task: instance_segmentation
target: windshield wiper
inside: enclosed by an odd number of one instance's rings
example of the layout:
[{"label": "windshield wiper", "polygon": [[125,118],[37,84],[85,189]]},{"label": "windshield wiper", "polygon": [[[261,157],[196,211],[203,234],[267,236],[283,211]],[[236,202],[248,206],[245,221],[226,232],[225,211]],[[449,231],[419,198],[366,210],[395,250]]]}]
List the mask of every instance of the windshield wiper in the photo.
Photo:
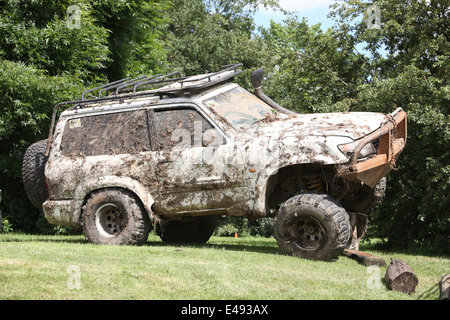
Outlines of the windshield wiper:
[{"label": "windshield wiper", "polygon": [[267,119],[265,117],[260,119],[259,119],[251,123],[250,126],[251,126],[260,122],[263,120]]}]

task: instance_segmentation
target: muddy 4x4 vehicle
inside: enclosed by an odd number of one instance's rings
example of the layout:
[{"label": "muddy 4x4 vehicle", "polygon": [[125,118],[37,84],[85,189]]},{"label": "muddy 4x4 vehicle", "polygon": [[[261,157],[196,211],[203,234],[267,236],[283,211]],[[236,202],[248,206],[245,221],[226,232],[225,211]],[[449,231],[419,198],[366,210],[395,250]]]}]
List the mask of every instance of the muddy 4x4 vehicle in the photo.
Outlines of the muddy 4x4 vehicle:
[{"label": "muddy 4x4 vehicle", "polygon": [[[367,220],[365,214],[382,196],[386,177],[406,143],[406,114],[399,108],[391,114],[364,113],[296,114],[281,107],[265,95],[261,89],[262,69],[256,70],[252,75],[255,96],[229,80],[242,73],[238,65],[231,65],[218,72],[183,78],[177,73],[134,79],[125,79],[85,91],[79,100],[61,103],[55,106],[49,138],[31,145],[24,156],[23,179],[28,196],[35,205],[42,208],[49,223],[82,228],[88,242],[100,244],[143,244],[153,227],[163,241],[206,242],[213,235],[216,216],[274,217],[274,235],[282,252],[306,258],[328,260],[336,258],[351,241],[364,233]],[[72,106],[61,113],[55,127],[57,111],[62,106]]]}]

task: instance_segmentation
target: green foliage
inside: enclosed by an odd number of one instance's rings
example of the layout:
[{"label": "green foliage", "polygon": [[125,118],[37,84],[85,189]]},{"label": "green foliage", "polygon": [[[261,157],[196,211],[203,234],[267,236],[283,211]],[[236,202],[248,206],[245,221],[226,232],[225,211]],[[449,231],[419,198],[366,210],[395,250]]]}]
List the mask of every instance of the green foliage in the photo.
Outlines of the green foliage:
[{"label": "green foliage", "polygon": [[[355,0],[349,0],[335,4],[332,14],[337,20],[337,26],[323,33],[317,26],[308,27],[305,21],[300,22],[294,16],[287,20],[284,25],[274,24],[265,32],[265,38],[274,54],[277,67],[266,82],[266,91],[286,107],[301,112],[356,111],[367,111],[388,113],[401,106],[408,114],[408,140],[407,145],[398,162],[398,170],[390,173],[386,199],[371,217],[372,229],[377,236],[388,239],[389,244],[407,246],[415,242],[448,252],[450,240],[450,199],[449,195],[450,179],[450,144],[449,107],[450,93],[448,81],[450,44],[449,39],[448,7],[445,1],[375,1],[371,3]],[[377,5],[380,9],[382,23],[380,28],[367,28],[367,9],[369,5]],[[355,49],[359,45],[363,45],[367,53],[361,54]],[[383,50],[387,50],[387,56],[383,56]]]},{"label": "green foliage", "polygon": [[[43,229],[43,224],[36,224],[41,214],[26,201],[21,179],[21,165],[24,152],[29,145],[47,137],[53,108],[58,102],[77,99],[84,89],[111,78],[137,74],[144,72],[148,74],[159,68],[161,47],[155,25],[162,19],[162,13],[168,1],[98,1],[80,0],[75,3],[76,11],[67,10],[74,4],[70,1],[34,0],[0,0],[0,170],[1,174],[0,187],[4,192],[4,200],[2,204],[13,226],[17,229],[31,231],[37,227]],[[71,24],[75,14],[79,24]]]},{"label": "green foliage", "polygon": [[229,237],[234,236],[237,232],[238,237],[257,236],[265,237],[269,237],[273,236],[273,218],[263,218],[255,220],[250,220],[245,217],[226,217],[219,220],[218,225],[214,233],[215,236],[222,236]]},{"label": "green foliage", "polygon": [[164,43],[160,40],[160,35],[159,26],[165,23],[167,18],[164,17],[164,13],[169,9],[171,3],[167,0],[154,0],[150,1],[146,0],[123,1],[109,0],[95,0],[90,2],[93,9],[93,16],[96,20],[96,23],[108,31],[108,48],[110,52],[109,59],[106,65],[106,75],[111,82],[129,76],[134,77],[159,73],[166,65],[166,52],[164,47]]},{"label": "green foliage", "polygon": [[[257,30],[252,16],[258,6],[277,7],[277,0],[157,0],[147,1],[79,0],[74,3],[68,0],[0,0],[0,187],[3,191],[2,211],[14,229],[29,231],[37,228],[43,232],[72,232],[68,230],[56,230],[43,223],[43,216],[26,201],[21,183],[21,164],[24,151],[32,143],[47,137],[53,106],[58,102],[77,98],[84,89],[109,80],[174,71],[189,75],[219,69],[226,64],[243,63],[244,74],[236,80],[249,89],[249,75],[252,70],[264,65],[266,77],[263,83],[265,92],[283,106],[298,112],[371,111],[387,113],[401,106],[408,114],[408,143],[397,165],[399,170],[390,173],[386,200],[371,214],[371,235],[389,240],[389,244],[406,246],[414,242],[449,251],[450,219],[450,164],[449,85],[450,61],[448,5],[445,0],[375,0],[370,3],[354,0],[336,2],[330,15],[336,19],[336,26],[324,32],[319,25],[310,26],[306,20],[290,15],[283,24],[272,23],[270,28]],[[230,219],[222,223],[217,233],[268,235],[271,231],[271,221],[263,219],[255,223],[245,219]],[[367,28],[368,5],[378,5],[381,15],[381,28]],[[73,4],[79,9],[79,26],[67,26],[74,13],[67,10]]]},{"label": "green foliage", "polygon": [[220,70],[223,65],[242,63],[244,70],[244,75],[236,80],[241,81],[244,86],[249,86],[249,71],[255,69],[264,64],[269,57],[265,44],[259,36],[255,34],[256,28],[252,15],[258,5],[275,6],[275,1],[247,0],[239,1],[205,0],[174,0],[172,8],[167,13],[171,20],[161,31],[165,42],[168,48],[168,61],[171,70],[177,70],[186,75],[198,74],[203,72]]},{"label": "green foliage", "polygon": [[[450,185],[450,110],[449,105],[450,96],[448,79],[450,47],[448,15],[448,3],[444,1],[396,1],[373,1],[380,9],[382,26],[378,29],[364,29],[364,21],[355,27],[355,34],[363,41],[367,41],[367,48],[376,56],[382,44],[388,52],[387,57],[375,59],[372,68],[377,68],[377,75],[369,85],[362,86],[357,99],[360,109],[387,112],[388,108],[401,107],[408,113],[408,139],[407,146],[399,162],[399,170],[390,175],[386,200],[374,217],[373,222],[379,234],[388,238],[389,244],[407,246],[414,242],[446,252],[450,251],[450,213],[448,209],[450,205],[449,189]],[[342,5],[341,10],[363,13],[367,5],[357,1],[349,1],[348,6]]]},{"label": "green foliage", "polygon": [[1,217],[0,215],[0,219],[2,220],[2,225],[0,229],[0,233],[9,233],[13,231],[12,225],[11,224],[8,219],[8,217]]},{"label": "green foliage", "polygon": [[275,67],[273,72],[269,76],[265,84],[265,92],[286,108],[302,113],[309,112],[349,111],[349,102],[353,101],[357,93],[358,86],[367,81],[369,75],[364,67],[368,59],[353,50],[353,40],[341,32],[330,30],[323,32],[319,24],[310,27],[305,19],[300,22],[296,16],[291,16],[282,24],[272,23],[269,29],[263,31],[264,39],[269,46],[269,50],[272,54],[272,63]]},{"label": "green foliage", "polygon": [[46,72],[24,64],[20,62],[14,62],[6,60],[0,61],[0,108],[1,112],[0,119],[0,171],[2,178],[0,182],[4,197],[2,203],[5,208],[5,214],[10,215],[10,222],[18,229],[28,230],[39,213],[26,200],[24,203],[24,192],[21,180],[21,165],[24,152],[31,143],[45,138],[47,134],[53,105],[61,101],[69,100],[74,96],[78,95],[81,88],[79,81],[69,76],[48,76]]},{"label": "green foliage", "polygon": [[77,5],[81,12],[79,28],[69,28],[67,24],[68,17],[67,8],[71,5],[72,1],[25,0],[21,1],[13,0],[5,0],[0,13],[0,59],[20,62],[38,69],[45,70],[48,75],[53,76],[63,73],[74,75],[86,80],[96,79],[98,72],[105,68],[105,64],[109,59],[109,51],[107,45],[108,30],[95,24],[90,3],[86,0],[78,1]]}]

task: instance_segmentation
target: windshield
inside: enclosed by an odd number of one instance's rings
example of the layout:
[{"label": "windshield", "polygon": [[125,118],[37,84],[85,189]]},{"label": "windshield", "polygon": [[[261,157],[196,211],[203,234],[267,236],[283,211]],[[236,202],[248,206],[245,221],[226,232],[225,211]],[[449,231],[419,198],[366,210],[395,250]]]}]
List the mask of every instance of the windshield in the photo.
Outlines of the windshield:
[{"label": "windshield", "polygon": [[213,109],[221,116],[225,118],[231,125],[237,129],[243,128],[247,128],[261,120],[264,119],[266,114],[270,114],[275,111],[271,107],[254,95],[242,88],[238,86],[235,88],[203,101],[204,105]]}]

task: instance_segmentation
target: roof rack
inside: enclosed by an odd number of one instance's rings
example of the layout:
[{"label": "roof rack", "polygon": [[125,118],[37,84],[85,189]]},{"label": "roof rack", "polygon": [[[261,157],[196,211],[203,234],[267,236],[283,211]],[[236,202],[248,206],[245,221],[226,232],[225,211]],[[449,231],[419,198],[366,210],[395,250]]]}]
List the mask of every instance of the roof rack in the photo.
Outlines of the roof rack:
[{"label": "roof rack", "polygon": [[68,101],[59,103],[54,107],[48,140],[46,154],[48,157],[53,139],[53,133],[58,109],[63,106],[72,105],[70,109],[87,107],[93,103],[107,102],[106,101],[129,99],[134,97],[151,96],[158,95],[162,97],[163,94],[183,92],[184,95],[190,95],[194,93],[230,79],[242,73],[242,70],[238,69],[242,64],[224,65],[222,70],[212,73],[208,73],[201,75],[186,77],[182,77],[180,72],[173,72],[165,75],[161,74],[150,76],[142,76],[134,79],[126,78],[108,83],[104,85],[89,89],[84,91],[79,100]]},{"label": "roof rack", "polygon": [[[89,89],[83,92],[80,101],[89,101],[101,99],[113,99],[121,97],[125,93],[136,95],[141,92],[145,92],[145,94],[156,94],[183,91],[185,95],[189,95],[193,91],[211,86],[217,83],[225,81],[243,72],[237,69],[243,64],[225,65],[223,69],[217,72],[204,74],[204,75],[188,77],[182,77],[180,72],[175,72],[164,75],[160,74],[148,77],[142,76],[134,79],[126,78],[103,85],[95,88]],[[88,95],[86,94],[96,92],[96,95]],[[228,71],[234,71],[234,72],[224,75]],[[223,78],[219,76],[224,74]]]}]

